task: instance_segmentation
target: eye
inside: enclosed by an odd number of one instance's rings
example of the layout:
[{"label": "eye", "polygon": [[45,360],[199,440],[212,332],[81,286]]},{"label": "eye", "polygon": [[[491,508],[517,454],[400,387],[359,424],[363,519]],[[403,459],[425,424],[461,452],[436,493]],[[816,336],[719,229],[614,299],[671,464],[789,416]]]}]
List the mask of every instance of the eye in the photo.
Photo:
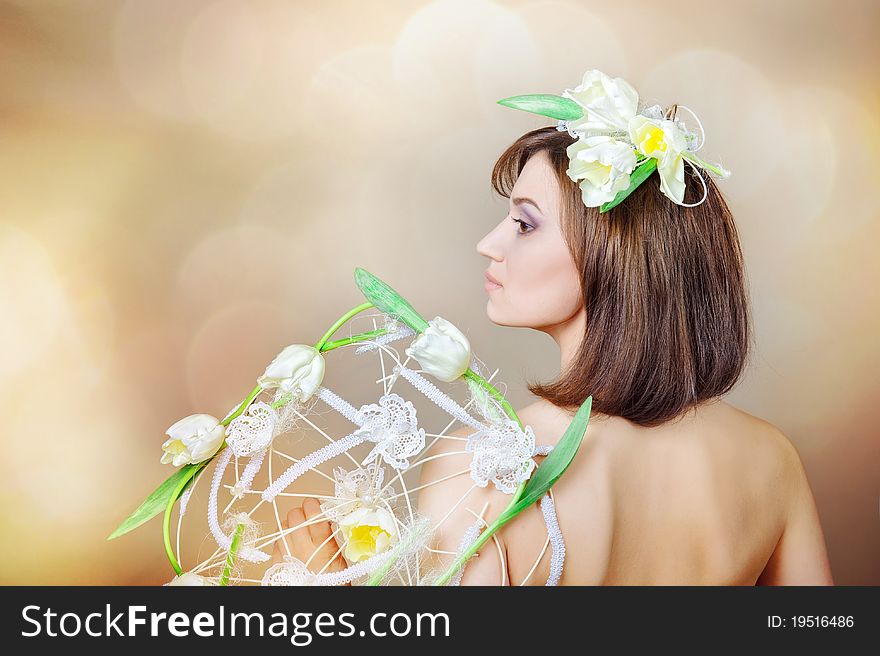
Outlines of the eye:
[{"label": "eye", "polygon": [[[513,221],[519,224],[519,228],[516,233],[522,235],[530,233],[535,227],[527,223],[521,219],[515,217],[511,217]],[[528,228],[524,231],[523,228]]]}]

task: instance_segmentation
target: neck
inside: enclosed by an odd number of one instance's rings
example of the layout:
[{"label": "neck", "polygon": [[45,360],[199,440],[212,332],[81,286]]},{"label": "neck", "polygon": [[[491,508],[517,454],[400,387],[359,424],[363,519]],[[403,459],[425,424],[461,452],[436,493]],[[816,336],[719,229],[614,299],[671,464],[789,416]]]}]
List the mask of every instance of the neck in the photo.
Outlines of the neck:
[{"label": "neck", "polygon": [[568,319],[544,331],[554,339],[560,349],[560,371],[564,371],[576,356],[585,333],[586,325],[585,310],[583,306]]}]

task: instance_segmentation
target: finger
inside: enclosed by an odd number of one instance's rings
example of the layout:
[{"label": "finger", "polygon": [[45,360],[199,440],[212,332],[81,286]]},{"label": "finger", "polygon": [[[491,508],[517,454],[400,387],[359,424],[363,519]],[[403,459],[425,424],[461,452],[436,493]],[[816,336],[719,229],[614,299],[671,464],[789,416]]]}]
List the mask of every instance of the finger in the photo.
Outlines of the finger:
[{"label": "finger", "polygon": [[[347,565],[339,552],[340,546],[333,537],[333,529],[330,520],[310,525],[310,534],[314,545],[319,551],[314,560],[320,561],[320,568],[332,560],[333,561],[324,571],[337,571],[344,569]],[[319,501],[315,498],[308,497],[304,500],[303,507],[307,518],[311,519],[322,513]]]},{"label": "finger", "polygon": [[[332,531],[329,521],[319,521],[309,525],[309,533],[312,541],[315,546],[319,545],[331,535]],[[310,520],[323,515],[323,511],[321,510],[319,501],[313,497],[306,497],[303,502],[302,508],[307,519]]]},{"label": "finger", "polygon": [[[287,548],[283,542],[286,540],[286,536],[279,536],[273,542],[272,563],[279,563],[283,561],[283,557],[288,553]],[[280,523],[280,528],[282,531],[288,528],[288,524],[286,520],[282,520]]]},{"label": "finger", "polygon": [[290,510],[287,516],[288,526],[294,530],[288,534],[293,555],[303,561],[306,561],[312,554],[314,548],[309,534],[308,527],[301,526],[306,520],[305,516],[301,508],[295,508]]}]

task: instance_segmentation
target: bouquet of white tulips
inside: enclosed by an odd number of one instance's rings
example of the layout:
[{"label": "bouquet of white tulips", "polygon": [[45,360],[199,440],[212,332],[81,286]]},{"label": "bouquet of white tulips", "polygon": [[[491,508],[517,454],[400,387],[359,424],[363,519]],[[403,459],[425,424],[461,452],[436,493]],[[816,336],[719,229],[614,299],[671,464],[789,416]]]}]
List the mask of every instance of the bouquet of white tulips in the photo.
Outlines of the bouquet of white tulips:
[{"label": "bouquet of white tulips", "polygon": [[[535,434],[522,422],[473,354],[468,339],[455,325],[438,315],[429,322],[388,285],[359,267],[354,280],[368,301],[343,314],[314,344],[291,344],[280,351],[256,381],[256,386],[222,419],[203,413],[186,416],[168,427],[160,462],[177,468],[107,539],[115,539],[160,514],[166,555],[176,576],[167,585],[221,585],[255,583],[266,585],[330,585],[457,584],[468,561],[497,530],[534,502],[545,501],[549,490],[570,464],[583,438],[590,415],[591,397],[584,402],[559,443],[536,465]],[[482,488],[491,483],[511,497],[508,507],[490,524],[477,524],[464,538],[453,562],[443,574],[412,577],[411,562],[418,571],[419,555],[426,547],[436,518],[420,516],[408,502],[404,511],[396,501],[409,492],[395,493],[391,483],[420,464],[419,458],[430,446],[415,405],[392,389],[399,379],[406,380],[417,398],[426,398],[453,418],[444,431],[426,434],[439,438],[456,420],[474,429],[467,442],[467,451],[472,453],[471,476]],[[285,526],[278,513],[278,497],[322,497],[321,520],[332,523],[344,565],[332,571],[312,571],[309,562],[289,555],[270,565],[272,547],[297,527]],[[325,359],[331,351],[354,345],[357,353],[377,352],[383,373],[393,362],[392,373],[383,376],[379,401],[355,407],[324,385]],[[210,467],[207,521],[216,549],[209,557],[186,569],[181,565],[180,534],[193,488]],[[285,454],[284,437],[294,425],[319,431],[327,443],[299,457]],[[353,426],[345,435],[333,438],[308,418],[320,401]],[[308,474],[318,474],[335,485],[331,495],[290,492],[304,485]],[[331,340],[345,325],[372,309],[373,329]],[[429,379],[452,385],[464,381],[470,400],[462,405]],[[275,527],[266,532],[256,520],[256,510],[273,511]],[[546,523],[558,549],[563,542],[554,515]],[[331,478],[322,468],[345,457],[355,468],[334,467]],[[391,343],[410,338],[403,361]],[[371,449],[359,463],[350,453],[361,444]],[[177,546],[172,545],[172,516],[178,507]],[[258,475],[267,469],[265,486],[257,485]],[[244,576],[245,566],[258,570],[257,576]],[[257,502],[249,512],[242,509],[247,499]],[[419,370],[407,366],[411,358],[419,364]],[[221,491],[228,491],[227,504],[222,503]],[[405,577],[401,563],[408,564]]]}]

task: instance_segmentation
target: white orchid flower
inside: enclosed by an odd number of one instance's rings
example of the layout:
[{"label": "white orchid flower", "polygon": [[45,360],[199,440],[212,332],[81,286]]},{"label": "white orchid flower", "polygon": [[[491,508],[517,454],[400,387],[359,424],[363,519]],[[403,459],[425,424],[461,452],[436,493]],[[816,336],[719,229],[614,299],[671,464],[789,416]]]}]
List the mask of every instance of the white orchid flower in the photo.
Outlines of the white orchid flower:
[{"label": "white orchid flower", "polygon": [[567,147],[567,153],[569,160],[568,176],[575,182],[581,180],[580,185],[583,201],[587,207],[597,207],[614,199],[619,191],[627,189],[630,184],[630,174],[636,165],[636,155],[632,145],[624,141],[617,140],[609,136],[599,136],[579,138]]},{"label": "white orchid flower", "polygon": [[219,449],[223,441],[225,433],[225,427],[219,423],[219,419],[207,414],[194,414],[183,418],[167,429],[166,434],[170,437],[161,445],[164,452],[161,460],[162,464],[172,463],[176,467],[188,464],[199,463],[212,457]]},{"label": "white orchid flower", "polygon": [[686,136],[674,121],[667,119],[659,119],[638,115],[631,118],[629,122],[629,135],[636,149],[645,156],[656,158],[661,190],[665,195],[678,204],[682,204],[685,192],[683,151],[687,150],[688,144]]},{"label": "white orchid flower", "polygon": [[296,398],[302,402],[308,400],[319,388],[323,379],[325,368],[324,358],[318,350],[312,346],[303,344],[294,344],[288,346],[279,353],[268,366],[263,375],[256,380],[263,389],[278,388],[285,392],[293,393]]},{"label": "white orchid flower", "polygon": [[405,350],[406,354],[416,359],[424,371],[445,382],[451,382],[459,377],[467,371],[470,365],[471,353],[469,340],[455,325],[439,316],[428,322],[426,329],[414,339],[410,346]]},{"label": "white orchid flower", "polygon": [[636,114],[639,97],[635,89],[621,78],[612,78],[600,71],[592,69],[585,73],[581,84],[574,89],[566,89],[561,95],[577,102],[584,110],[584,116],[579,119],[568,121],[568,126],[571,131],[587,132],[593,130],[607,131],[612,130],[626,130],[630,118]]}]

